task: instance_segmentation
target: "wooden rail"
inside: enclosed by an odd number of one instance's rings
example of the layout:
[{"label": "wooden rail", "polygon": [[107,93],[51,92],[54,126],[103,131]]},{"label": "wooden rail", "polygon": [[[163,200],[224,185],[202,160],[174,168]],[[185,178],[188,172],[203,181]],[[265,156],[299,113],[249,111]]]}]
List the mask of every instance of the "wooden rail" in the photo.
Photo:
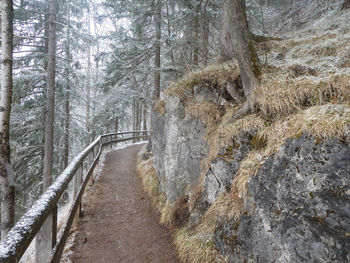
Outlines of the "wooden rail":
[{"label": "wooden rail", "polygon": [[[99,161],[103,148],[107,145],[132,140],[146,139],[150,137],[150,131],[130,131],[132,132],[113,133],[101,135],[78,155],[76,156],[48,189],[39,198],[34,204],[8,233],[4,239],[0,242],[0,263],[17,263],[41,228],[47,218],[52,218],[53,222],[53,226],[51,231],[53,247],[50,262],[59,262],[74,218],[81,207],[81,202],[84,191],[91,177],[94,183],[93,172]],[[73,178],[73,201],[59,236],[57,240],[57,204],[61,196],[66,189]],[[84,178],[83,164],[87,162],[87,167]],[[132,135],[125,138],[124,135]]]}]

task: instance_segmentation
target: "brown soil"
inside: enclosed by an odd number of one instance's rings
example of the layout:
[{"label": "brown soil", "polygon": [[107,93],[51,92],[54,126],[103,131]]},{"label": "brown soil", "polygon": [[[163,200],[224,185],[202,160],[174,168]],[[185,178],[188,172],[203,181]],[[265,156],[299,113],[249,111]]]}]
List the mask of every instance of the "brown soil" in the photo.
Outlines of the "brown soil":
[{"label": "brown soil", "polygon": [[135,145],[122,150],[118,150],[107,154],[104,167],[100,178],[93,188],[94,190],[84,199],[83,206],[83,218],[80,219],[78,225],[78,232],[75,239],[73,262],[87,262],[110,263],[122,262],[148,263],[152,262],[167,263],[178,262],[173,244],[171,235],[166,228],[158,224],[158,220],[159,216],[153,212],[148,198],[142,188],[141,181],[136,171],[137,153],[143,145]]}]

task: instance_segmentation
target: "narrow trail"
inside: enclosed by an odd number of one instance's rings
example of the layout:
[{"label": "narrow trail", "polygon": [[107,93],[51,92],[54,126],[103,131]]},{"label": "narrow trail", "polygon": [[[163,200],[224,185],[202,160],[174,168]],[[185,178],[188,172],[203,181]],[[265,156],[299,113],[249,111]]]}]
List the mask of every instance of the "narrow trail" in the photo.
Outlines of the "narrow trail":
[{"label": "narrow trail", "polygon": [[119,262],[148,263],[154,262],[165,263],[179,262],[176,257],[171,235],[166,228],[158,224],[158,216],[153,212],[146,194],[142,189],[141,180],[136,171],[137,153],[143,145],[134,145],[122,150],[117,150],[107,154],[104,167],[99,181],[94,185],[93,190],[85,199],[83,205],[83,218],[79,220],[78,227],[78,231],[73,248],[74,253],[73,258],[74,263],[82,262],[115,263]]}]

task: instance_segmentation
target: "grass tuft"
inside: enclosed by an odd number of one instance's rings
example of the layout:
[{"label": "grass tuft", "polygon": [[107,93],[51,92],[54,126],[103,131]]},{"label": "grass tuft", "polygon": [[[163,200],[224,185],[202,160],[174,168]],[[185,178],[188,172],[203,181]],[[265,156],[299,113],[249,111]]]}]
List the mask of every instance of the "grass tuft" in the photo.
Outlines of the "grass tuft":
[{"label": "grass tuft", "polygon": [[144,189],[146,191],[150,198],[152,202],[152,206],[157,210],[161,212],[162,212],[166,204],[166,198],[164,194],[159,191],[159,181],[153,164],[154,160],[154,158],[150,158],[149,160],[145,161],[139,161],[138,170],[139,174],[141,177]]},{"label": "grass tuft", "polygon": [[194,100],[190,100],[186,103],[186,107],[185,109],[187,113],[196,118],[201,120],[206,126],[208,130],[209,130],[213,129],[220,119],[223,114],[223,108],[219,105],[212,102],[206,101],[202,102],[198,102]]},{"label": "grass tuft", "polygon": [[337,74],[322,80],[314,80],[313,78],[305,77],[299,79],[285,80],[269,78],[265,77],[260,86],[256,88],[253,94],[253,100],[255,104],[255,107],[264,117],[274,119],[289,115],[299,110],[318,105],[326,104],[330,102],[335,103],[350,102],[350,76],[346,74]]},{"label": "grass tuft", "polygon": [[175,237],[175,244],[179,257],[182,262],[191,263],[204,263],[223,262],[221,263],[227,262],[219,253],[215,248],[213,240],[211,234],[191,233],[187,228],[183,228],[176,231]]}]

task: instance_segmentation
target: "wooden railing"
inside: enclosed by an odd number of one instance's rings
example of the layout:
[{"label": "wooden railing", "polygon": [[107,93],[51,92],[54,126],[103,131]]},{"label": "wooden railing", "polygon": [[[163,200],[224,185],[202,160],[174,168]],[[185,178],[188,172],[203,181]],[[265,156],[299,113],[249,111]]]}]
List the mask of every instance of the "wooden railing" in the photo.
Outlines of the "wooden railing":
[{"label": "wooden railing", "polygon": [[[74,219],[77,213],[81,208],[81,202],[84,191],[90,179],[94,182],[93,174],[94,170],[98,163],[104,147],[108,145],[133,140],[147,139],[151,136],[149,131],[133,131],[129,132],[104,134],[100,136],[71,161],[64,171],[60,174],[54,182],[40,197],[35,203],[9,232],[0,244],[0,262],[6,262],[17,263],[23,255],[35,236],[36,236],[47,218],[52,218],[52,231],[51,231],[53,247],[49,262],[59,262],[71,227]],[[73,201],[68,214],[57,238],[57,205],[60,198],[73,179]],[[86,167],[85,174],[83,167],[84,163]],[[131,135],[125,138],[125,135]],[[42,253],[40,251],[35,253]]]}]

